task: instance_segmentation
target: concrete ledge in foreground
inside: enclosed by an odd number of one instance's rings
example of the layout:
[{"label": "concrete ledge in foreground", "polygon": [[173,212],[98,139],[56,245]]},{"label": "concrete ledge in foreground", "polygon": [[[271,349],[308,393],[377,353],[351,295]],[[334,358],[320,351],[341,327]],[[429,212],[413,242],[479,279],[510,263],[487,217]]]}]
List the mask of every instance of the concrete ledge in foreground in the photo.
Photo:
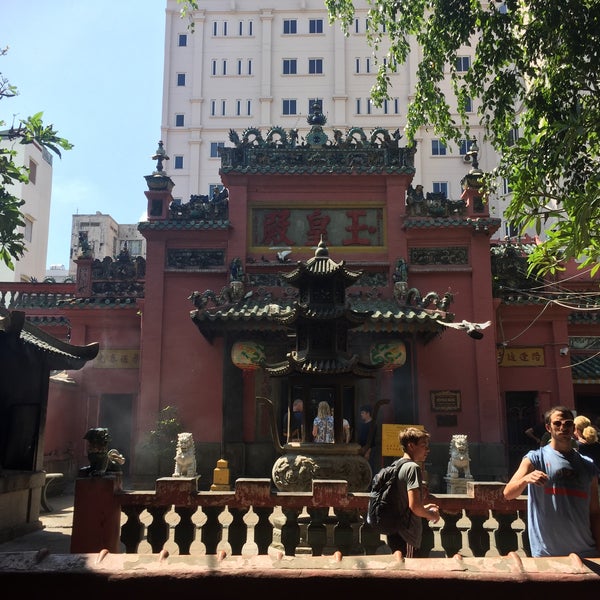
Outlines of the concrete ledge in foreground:
[{"label": "concrete ledge in foreground", "polygon": [[13,583],[21,596],[34,597],[42,591],[45,597],[60,596],[67,589],[71,598],[81,594],[86,600],[142,597],[141,594],[164,594],[171,598],[190,593],[213,594],[220,598],[246,597],[257,594],[271,595],[276,590],[285,591],[286,600],[311,597],[317,589],[320,598],[325,594],[338,595],[341,589],[350,591],[353,597],[374,597],[374,594],[401,590],[404,597],[413,593],[417,597],[439,597],[445,600],[471,598],[475,594],[510,594],[510,600],[530,599],[536,595],[547,593],[597,594],[600,584],[600,559],[582,560],[576,556],[541,558],[523,558],[513,553],[505,557],[487,558],[462,558],[402,559],[401,555],[387,555],[343,557],[339,554],[317,557],[257,556],[250,557],[218,555],[188,556],[162,554],[112,554],[106,551],[95,554],[52,554],[45,550],[34,552],[0,553],[0,584],[5,587]]}]

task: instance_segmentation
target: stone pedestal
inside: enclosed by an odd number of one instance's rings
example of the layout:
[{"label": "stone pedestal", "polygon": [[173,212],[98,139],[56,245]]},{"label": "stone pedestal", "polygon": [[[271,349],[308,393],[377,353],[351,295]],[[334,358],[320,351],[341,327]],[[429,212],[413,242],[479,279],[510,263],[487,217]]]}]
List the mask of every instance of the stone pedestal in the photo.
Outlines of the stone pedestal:
[{"label": "stone pedestal", "polygon": [[446,482],[446,493],[451,494],[467,494],[467,483],[474,480],[471,478],[451,477],[447,476],[443,478]]}]

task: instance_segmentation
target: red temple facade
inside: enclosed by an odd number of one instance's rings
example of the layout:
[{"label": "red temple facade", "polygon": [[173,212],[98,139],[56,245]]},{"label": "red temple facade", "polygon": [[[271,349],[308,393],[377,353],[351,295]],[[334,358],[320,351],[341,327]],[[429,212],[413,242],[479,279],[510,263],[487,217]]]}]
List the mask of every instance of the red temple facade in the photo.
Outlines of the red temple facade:
[{"label": "red temple facade", "polygon": [[[468,435],[473,476],[480,481],[505,481],[530,445],[523,432],[554,404],[565,404],[595,419],[600,416],[600,372],[596,359],[600,337],[596,281],[572,266],[555,280],[539,282],[526,277],[526,243],[490,241],[500,221],[490,216],[482,199],[477,168],[463,179],[464,196],[457,201],[413,189],[414,149],[401,147],[396,136],[384,130],[328,133],[323,115],[315,114],[306,140],[275,127],[264,135],[257,128],[229,135],[232,145],[221,150],[222,191],[213,198],[194,196],[185,204],[172,201],[172,182],[162,168],[165,150],[159,147],[157,170],[147,177],[148,220],[138,225],[147,242],[147,260],[132,261],[126,254],[101,263],[81,251],[76,284],[0,284],[0,290],[8,307],[26,311],[28,318],[54,335],[81,346],[99,341],[100,353],[81,370],[51,379],[45,437],[45,456],[51,470],[76,469],[86,464],[84,433],[91,427],[109,427],[113,444],[127,457],[126,472],[136,483],[172,467],[172,460],[159,472],[146,443],[164,407],[175,407],[183,430],[194,433],[201,489],[208,489],[218,459],[227,458],[232,477],[269,477],[278,451],[271,424],[279,425],[293,398],[302,396],[310,423],[319,400],[326,399],[341,408],[355,435],[360,405],[378,406],[378,425],[419,424],[431,433],[431,450],[427,467],[433,491],[441,491],[452,434]],[[308,367],[301,378],[275,376],[272,368],[297,347],[284,318],[294,302],[303,302],[285,277],[312,257],[323,239],[332,260],[361,275],[345,291],[348,306],[366,317],[348,332],[348,350],[364,364],[380,366],[369,376],[335,387],[335,368],[328,378],[312,377]],[[378,463],[388,459],[391,426],[378,428]],[[271,407],[257,400],[268,397]]]}]

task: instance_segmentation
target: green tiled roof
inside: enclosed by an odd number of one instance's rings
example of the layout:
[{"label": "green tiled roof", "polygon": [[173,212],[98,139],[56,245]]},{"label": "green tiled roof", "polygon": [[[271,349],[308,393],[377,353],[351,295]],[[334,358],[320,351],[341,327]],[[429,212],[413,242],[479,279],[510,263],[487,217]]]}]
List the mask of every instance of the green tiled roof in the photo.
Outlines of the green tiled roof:
[{"label": "green tiled roof", "polygon": [[586,384],[596,384],[600,383],[600,356],[592,354],[573,354],[572,352],[571,357],[572,377],[573,383]]}]

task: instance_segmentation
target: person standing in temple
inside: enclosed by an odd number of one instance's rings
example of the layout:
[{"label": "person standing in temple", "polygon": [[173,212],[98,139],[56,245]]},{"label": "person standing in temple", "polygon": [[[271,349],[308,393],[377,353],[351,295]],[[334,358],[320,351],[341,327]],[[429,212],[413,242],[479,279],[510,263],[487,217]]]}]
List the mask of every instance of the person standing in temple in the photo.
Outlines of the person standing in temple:
[{"label": "person standing in temple", "polygon": [[323,443],[334,443],[334,421],[329,404],[325,400],[318,403],[317,415],[313,422],[313,429],[312,433],[314,442]]},{"label": "person standing in temple", "polygon": [[376,471],[375,458],[376,433],[376,423],[372,417],[372,410],[370,405],[364,405],[360,407],[360,421],[358,426],[357,441],[361,448],[361,454],[366,458],[370,465],[373,473]]},{"label": "person standing in temple", "polygon": [[527,453],[522,460],[517,470],[504,488],[503,495],[508,501],[517,498],[527,489],[527,526],[532,557],[553,556],[567,556],[572,553],[584,558],[600,557],[600,506],[597,469],[592,460],[583,456],[573,447],[574,415],[569,408],[556,405],[545,414],[546,428],[551,436],[549,443]]},{"label": "person standing in temple", "polygon": [[289,410],[284,414],[283,425],[283,436],[286,443],[303,441],[303,403],[302,399],[296,398],[293,402],[291,415],[291,419],[289,421],[289,431],[288,428],[288,420]]}]

